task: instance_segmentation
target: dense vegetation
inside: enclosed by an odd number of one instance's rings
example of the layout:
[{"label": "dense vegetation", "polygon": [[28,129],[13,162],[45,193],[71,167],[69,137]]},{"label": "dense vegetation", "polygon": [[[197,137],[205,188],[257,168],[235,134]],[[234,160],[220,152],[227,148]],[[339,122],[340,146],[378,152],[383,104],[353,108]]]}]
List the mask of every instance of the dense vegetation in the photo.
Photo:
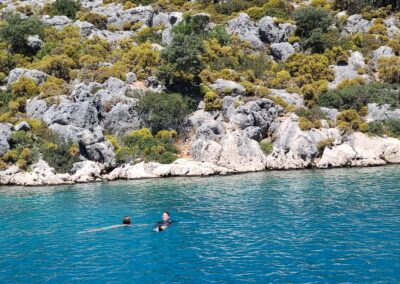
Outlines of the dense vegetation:
[{"label": "dense vegetation", "polygon": [[[12,69],[20,67],[42,71],[50,75],[42,85],[31,79],[23,77],[0,90],[0,122],[15,124],[26,119],[26,101],[39,95],[50,102],[57,102],[60,95],[69,95],[71,84],[75,81],[104,83],[110,76],[125,80],[128,72],[134,72],[138,80],[143,82],[150,77],[155,78],[166,88],[161,92],[146,92],[139,97],[136,110],[144,122],[144,128],[122,137],[108,136],[116,151],[119,163],[139,160],[169,162],[177,158],[178,151],[175,145],[177,135],[184,131],[186,118],[203,100],[206,111],[221,110],[223,96],[231,95],[232,89],[217,90],[210,87],[217,79],[231,80],[242,85],[245,90],[244,99],[269,98],[300,116],[299,125],[304,131],[322,127],[321,120],[328,120],[319,107],[337,108],[340,112],[336,124],[331,120],[326,122],[331,126],[337,126],[345,132],[362,131],[377,135],[399,136],[399,122],[391,120],[366,124],[364,120],[368,103],[387,104],[394,108],[400,108],[400,36],[391,36],[383,20],[391,15],[398,18],[400,7],[399,1],[379,0],[311,0],[308,6],[298,1],[268,0],[235,0],[218,2],[213,0],[183,1],[149,0],[105,0],[103,4],[120,3],[127,9],[149,4],[157,11],[184,11],[184,19],[172,28],[170,45],[163,44],[162,37],[164,26],[147,26],[141,22],[126,22],[121,27],[110,24],[106,16],[83,7],[78,0],[57,0],[41,9],[27,5],[20,5],[16,11],[28,16],[22,17],[17,13],[4,14],[0,26],[0,80],[4,81]],[[79,149],[73,143],[62,141],[41,122],[28,119],[33,130],[16,132],[11,139],[12,149],[1,158],[0,165],[16,163],[22,168],[26,168],[41,156],[59,171],[67,171],[79,157]],[[265,48],[257,49],[237,35],[229,33],[226,28],[227,22],[243,12],[248,14],[252,21],[256,22],[266,16],[274,17],[274,24],[278,26],[284,23],[294,24],[298,29],[286,40],[295,47],[295,52],[285,60],[272,60],[270,45],[265,44]],[[99,29],[134,32],[133,39],[112,43],[100,37],[88,37],[83,35],[77,26],[69,25],[60,29],[44,24],[39,18],[46,14],[51,16],[62,15],[74,20],[87,21]],[[356,70],[359,75],[374,74],[378,82],[368,82],[363,79],[344,80],[337,88],[328,90],[329,83],[336,79],[331,65],[347,65],[349,60],[350,50],[360,52],[366,57],[367,65]],[[364,19],[373,20],[372,26],[365,33],[341,34],[349,15],[359,13]],[[304,100],[304,108],[290,105],[278,97],[273,96],[270,89],[283,89],[300,94]],[[395,56],[384,57],[373,63],[373,51],[382,46],[391,47]],[[30,44],[28,39],[36,35],[43,43],[39,46]],[[270,153],[272,145],[268,142],[262,142],[260,146],[265,153]],[[347,15],[337,16],[340,10],[347,10]],[[198,15],[201,11],[209,15]]]}]

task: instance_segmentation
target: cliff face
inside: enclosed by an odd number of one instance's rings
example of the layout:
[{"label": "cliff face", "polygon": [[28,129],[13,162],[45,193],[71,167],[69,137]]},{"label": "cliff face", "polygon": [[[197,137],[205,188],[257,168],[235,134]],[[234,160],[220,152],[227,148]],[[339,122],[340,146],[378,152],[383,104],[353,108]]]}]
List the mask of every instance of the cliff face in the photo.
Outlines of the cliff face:
[{"label": "cliff face", "polygon": [[[7,1],[7,7],[2,7],[3,25],[12,28],[10,15],[17,15],[16,25],[22,24],[34,14],[42,27],[39,34],[27,34],[23,48],[14,46],[10,35],[0,30],[2,44],[6,47],[1,55],[2,93],[0,124],[0,184],[36,185],[173,176],[213,175],[277,169],[328,168],[336,167],[371,166],[400,163],[400,96],[399,61],[400,31],[396,14],[383,7],[375,14],[368,13],[349,15],[344,11],[323,7],[308,7],[287,2],[279,15],[269,15],[272,3],[227,13],[230,3],[197,3],[189,1],[180,8],[173,5],[166,7],[156,1],[148,6],[137,6],[128,1],[82,1],[74,16],[55,12],[59,1],[32,1]],[[308,30],[310,17],[322,22]],[[156,92],[153,102],[143,99]],[[51,152],[65,160],[56,161]],[[204,13],[200,9],[205,9],[217,14]],[[139,131],[144,128],[150,128],[149,133]],[[192,17],[184,17],[186,11]]]}]

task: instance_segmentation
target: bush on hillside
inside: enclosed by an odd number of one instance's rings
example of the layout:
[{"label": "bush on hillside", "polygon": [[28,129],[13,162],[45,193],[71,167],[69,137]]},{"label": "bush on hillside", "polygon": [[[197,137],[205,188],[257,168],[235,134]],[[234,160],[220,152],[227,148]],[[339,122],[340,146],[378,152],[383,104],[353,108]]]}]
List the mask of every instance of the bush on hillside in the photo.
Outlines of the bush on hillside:
[{"label": "bush on hillside", "polygon": [[188,104],[182,96],[178,94],[170,94],[162,93],[148,92],[139,99],[138,110],[145,123],[152,131],[154,133],[164,129],[182,129],[187,115],[189,114],[189,108]]},{"label": "bush on hillside", "polygon": [[350,86],[339,90],[331,90],[321,95],[317,103],[320,106],[335,108],[340,110],[351,109],[361,110],[361,108],[366,106],[370,103],[376,103],[380,105],[384,104],[388,104],[395,108],[400,107],[400,84],[394,84],[370,83],[372,84]]},{"label": "bush on hillside", "polygon": [[319,29],[322,33],[327,32],[329,27],[333,24],[333,19],[329,12],[321,8],[317,8],[310,6],[306,7],[303,7],[296,10],[293,15],[296,22],[297,27],[296,34],[302,37],[309,38],[314,30]]},{"label": "bush on hillside", "polygon": [[123,146],[116,151],[116,158],[118,163],[138,162],[136,160],[153,161],[164,163],[170,163],[177,159],[178,150],[173,144],[174,140],[176,137],[176,132],[163,130],[158,132],[156,136],[153,136],[150,130],[146,128],[133,131],[130,134],[123,137]]},{"label": "bush on hillside", "polygon": [[396,56],[391,56],[393,57],[381,57],[379,61],[378,74],[379,72],[379,78],[384,81],[384,82],[393,84],[396,83],[400,83],[400,57]]},{"label": "bush on hillside", "polygon": [[323,80],[331,81],[334,79],[334,75],[333,71],[329,67],[329,61],[327,57],[323,55],[317,54],[308,55],[300,53],[295,53],[288,58],[285,64],[288,71],[292,77],[296,79],[298,87],[318,81]]},{"label": "bush on hillside", "polygon": [[40,89],[37,85],[35,81],[29,78],[23,77],[22,76],[19,80],[12,84],[12,93],[14,97],[22,97],[29,98],[37,95],[40,93]]},{"label": "bush on hillside", "polygon": [[39,37],[43,37],[43,24],[40,19],[36,16],[32,16],[23,19],[19,15],[15,14],[7,14],[5,17],[5,24],[0,27],[0,38],[4,41],[9,44],[13,52],[29,55],[37,51],[28,46],[27,41],[28,36],[33,35],[39,35]]},{"label": "bush on hillside", "polygon": [[161,53],[163,64],[159,69],[157,76],[171,92],[182,92],[188,94],[195,92],[198,92],[198,87],[200,83],[200,79],[199,75],[203,68],[201,57],[204,50],[202,43],[202,37],[205,36],[203,27],[191,18],[187,18],[185,21],[175,26],[173,30],[173,39],[171,45],[164,49]]},{"label": "bush on hillside", "polygon": [[349,133],[354,130],[356,131],[360,130],[361,126],[362,126],[363,122],[360,116],[356,110],[354,109],[349,109],[341,112],[337,115],[337,124],[340,129],[346,133]]},{"label": "bush on hillside", "polygon": [[56,0],[55,2],[51,4],[50,13],[50,15],[54,16],[57,15],[62,15],[66,16],[71,19],[75,19],[76,13],[80,10],[81,6],[80,2],[79,1],[71,0]]}]

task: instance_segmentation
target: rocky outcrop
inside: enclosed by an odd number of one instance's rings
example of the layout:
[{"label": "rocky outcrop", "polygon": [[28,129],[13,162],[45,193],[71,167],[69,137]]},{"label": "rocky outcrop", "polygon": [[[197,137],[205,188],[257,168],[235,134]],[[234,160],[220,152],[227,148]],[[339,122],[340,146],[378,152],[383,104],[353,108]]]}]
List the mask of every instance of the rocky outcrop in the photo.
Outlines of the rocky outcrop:
[{"label": "rocky outcrop", "polygon": [[399,120],[400,118],[400,109],[395,109],[393,110],[390,105],[386,104],[382,105],[379,105],[375,103],[371,103],[373,104],[368,104],[368,114],[366,118],[367,122],[379,120],[378,121],[388,120],[389,119],[394,119]]},{"label": "rocky outcrop", "polygon": [[373,60],[375,67],[377,67],[379,63],[379,59],[383,57],[390,57],[395,55],[395,54],[392,48],[387,46],[382,46],[377,49],[373,51]]},{"label": "rocky outcrop", "polygon": [[257,25],[252,21],[248,15],[244,13],[240,13],[239,16],[233,19],[228,22],[228,30],[233,34],[239,36],[242,40],[250,42],[253,48],[257,49],[261,49],[265,46],[259,37],[259,29]]},{"label": "rocky outcrop", "polygon": [[284,100],[287,104],[294,105],[300,107],[304,105],[304,101],[302,96],[297,93],[291,93],[287,91],[284,89],[270,89],[272,95],[275,96],[276,96]]},{"label": "rocky outcrop", "polygon": [[71,178],[70,176],[71,181],[80,183],[84,183],[96,181],[101,181],[102,179],[102,173],[104,169],[104,168],[103,164],[91,161],[84,161],[76,163],[75,163],[71,171]]},{"label": "rocky outcrop", "polygon": [[113,170],[112,172],[103,177],[108,180],[125,179],[134,179],[155,178],[159,177],[182,176],[199,176],[222,175],[231,172],[227,169],[210,163],[181,159],[179,159],[170,164],[162,164],[153,162],[149,163],[142,162],[137,164],[126,164]]},{"label": "rocky outcrop", "polygon": [[295,53],[295,48],[289,43],[286,42],[282,43],[274,43],[270,45],[271,53],[273,57],[277,60],[286,61],[286,60],[291,54]]},{"label": "rocky outcrop", "polygon": [[361,133],[355,133],[349,137],[347,142],[333,147],[326,147],[320,160],[316,166],[320,168],[340,167],[349,166],[371,166],[384,165],[388,163],[398,163],[400,160],[400,142],[398,139],[390,138],[370,137]]},{"label": "rocky outcrop", "polygon": [[[281,122],[273,134],[274,140],[274,152],[268,162],[268,168],[275,168],[279,169],[292,168],[296,168],[299,164],[302,168],[312,166],[314,160],[319,154],[318,144],[322,141],[332,139],[336,145],[337,144],[341,143],[341,136],[338,130],[334,128],[332,129],[312,129],[308,131],[302,131],[298,124],[298,118],[294,113]],[[287,164],[282,161],[288,160]],[[294,166],[289,164],[294,162]]]},{"label": "rocky outcrop", "polygon": [[351,16],[349,16],[347,20],[346,24],[343,28],[342,34],[347,35],[355,33],[366,33],[372,25],[370,21],[363,19],[361,15],[357,14]]},{"label": "rocky outcrop", "polygon": [[218,79],[214,82],[215,83],[210,85],[211,90],[212,89],[222,96],[228,95],[235,96],[242,96],[246,94],[246,91],[244,87],[238,83],[237,83],[233,81],[222,79]]},{"label": "rocky outcrop", "polygon": [[11,124],[5,123],[0,123],[0,156],[1,156],[9,150],[10,150],[9,139],[10,139],[12,134],[12,130],[13,126]]},{"label": "rocky outcrop", "polygon": [[[199,161],[213,163],[236,172],[258,171],[264,169],[266,165],[266,158],[259,145],[256,140],[261,140],[268,132],[274,120],[283,110],[271,101],[266,99],[262,99],[246,103],[236,108],[234,99],[228,96],[224,98],[224,103],[223,112],[214,116],[200,115],[198,111],[194,120],[198,127],[196,133],[196,139],[193,143],[190,152],[193,159]],[[202,122],[199,117],[204,119]]]},{"label": "rocky outcrop", "polygon": [[286,23],[275,24],[275,19],[271,17],[267,16],[261,19],[258,24],[259,28],[259,33],[261,40],[267,43],[276,43],[287,42],[290,36],[293,35],[296,30],[296,26],[292,24]]},{"label": "rocky outcrop", "polygon": [[0,171],[0,184],[5,185],[17,185],[30,186],[45,185],[49,185],[72,184],[69,174],[57,174],[53,168],[49,167],[47,163],[41,160],[31,166],[31,172],[26,172],[21,170],[16,166],[12,166],[4,171]]},{"label": "rocky outcrop", "polygon": [[12,70],[11,70],[7,78],[7,85],[8,87],[12,85],[15,82],[22,77],[28,78],[33,80],[36,84],[40,85],[44,83],[47,80],[48,76],[47,74],[41,71],[37,70],[32,70],[24,68],[16,68]]}]

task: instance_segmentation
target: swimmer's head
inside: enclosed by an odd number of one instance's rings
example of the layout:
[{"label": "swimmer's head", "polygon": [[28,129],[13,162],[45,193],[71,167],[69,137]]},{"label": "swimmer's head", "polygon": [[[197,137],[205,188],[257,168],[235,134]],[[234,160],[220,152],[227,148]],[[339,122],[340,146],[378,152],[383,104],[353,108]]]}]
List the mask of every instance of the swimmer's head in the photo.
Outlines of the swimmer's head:
[{"label": "swimmer's head", "polygon": [[162,218],[164,222],[169,221],[170,217],[170,215],[168,211],[164,211],[162,215]]},{"label": "swimmer's head", "polygon": [[131,225],[131,218],[129,216],[125,216],[123,219],[123,224],[126,225]]}]

